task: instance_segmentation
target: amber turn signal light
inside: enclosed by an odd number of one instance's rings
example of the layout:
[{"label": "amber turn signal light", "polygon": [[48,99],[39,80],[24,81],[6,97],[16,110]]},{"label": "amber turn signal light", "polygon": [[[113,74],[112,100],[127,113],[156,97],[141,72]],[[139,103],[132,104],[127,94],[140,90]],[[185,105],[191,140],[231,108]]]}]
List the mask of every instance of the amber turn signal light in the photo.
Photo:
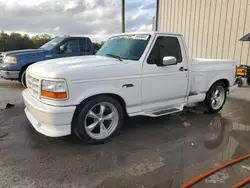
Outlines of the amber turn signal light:
[{"label": "amber turn signal light", "polygon": [[65,92],[55,92],[45,91],[41,91],[41,96],[44,97],[54,99],[67,99],[67,93]]}]

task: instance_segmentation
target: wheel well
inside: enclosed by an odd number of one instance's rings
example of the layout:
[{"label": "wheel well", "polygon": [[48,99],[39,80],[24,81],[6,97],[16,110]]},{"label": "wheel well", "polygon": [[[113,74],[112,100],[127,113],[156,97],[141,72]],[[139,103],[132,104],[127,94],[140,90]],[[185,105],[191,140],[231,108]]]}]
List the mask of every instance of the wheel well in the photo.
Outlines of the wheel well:
[{"label": "wheel well", "polygon": [[215,84],[219,82],[221,82],[225,84],[227,91],[230,85],[228,80],[226,79],[221,79],[219,80],[218,80],[212,84],[210,88],[209,89]]},{"label": "wheel well", "polygon": [[18,80],[21,81],[21,77],[23,72],[26,70],[29,65],[30,65],[32,64],[27,64],[25,65],[24,65],[21,69],[19,73],[19,77]]},{"label": "wheel well", "polygon": [[108,96],[117,100],[121,105],[123,109],[125,114],[127,114],[126,105],[125,101],[124,100],[121,96],[115,94],[107,93],[103,93],[105,94],[100,94],[94,95],[85,99],[78,105],[77,105],[74,115],[73,120],[75,119],[80,111],[84,105],[85,104],[89,101],[96,97],[103,96]]},{"label": "wheel well", "polygon": [[227,91],[230,85],[229,81],[226,79],[220,79],[222,80],[218,80],[224,83],[226,87]]}]

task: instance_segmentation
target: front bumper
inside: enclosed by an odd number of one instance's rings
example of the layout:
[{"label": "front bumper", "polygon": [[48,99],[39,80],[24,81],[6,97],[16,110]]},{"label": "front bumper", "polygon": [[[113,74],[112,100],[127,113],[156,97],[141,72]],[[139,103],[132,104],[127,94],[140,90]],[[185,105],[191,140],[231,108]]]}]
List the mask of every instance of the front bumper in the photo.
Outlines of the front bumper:
[{"label": "front bumper", "polygon": [[57,137],[69,135],[71,134],[71,124],[73,116],[74,113],[76,108],[75,106],[63,107],[57,107],[45,104],[36,99],[29,93],[28,89],[25,89],[22,93],[25,105],[25,112],[28,119],[33,126],[38,132],[50,137]]},{"label": "front bumper", "polygon": [[18,80],[20,71],[11,71],[1,70],[0,72],[0,76],[5,79],[10,80]]}]

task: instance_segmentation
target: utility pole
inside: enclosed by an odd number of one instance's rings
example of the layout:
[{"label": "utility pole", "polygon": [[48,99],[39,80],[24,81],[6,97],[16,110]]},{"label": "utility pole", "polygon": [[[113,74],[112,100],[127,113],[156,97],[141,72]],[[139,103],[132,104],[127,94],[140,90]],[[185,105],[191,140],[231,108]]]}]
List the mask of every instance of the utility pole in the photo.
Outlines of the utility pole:
[{"label": "utility pole", "polygon": [[122,0],[122,14],[121,18],[122,24],[122,33],[126,32],[125,31],[125,0]]}]

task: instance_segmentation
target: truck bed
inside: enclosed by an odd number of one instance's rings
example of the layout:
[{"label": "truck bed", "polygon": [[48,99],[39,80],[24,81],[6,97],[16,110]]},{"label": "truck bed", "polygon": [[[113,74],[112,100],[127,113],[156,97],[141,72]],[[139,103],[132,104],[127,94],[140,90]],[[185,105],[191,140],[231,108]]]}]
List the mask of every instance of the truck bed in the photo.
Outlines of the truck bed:
[{"label": "truck bed", "polygon": [[213,59],[195,58],[192,60],[191,67],[191,92],[194,93],[203,93],[207,91],[209,89],[206,87],[210,87],[214,81],[215,80],[220,80],[220,79],[224,80],[228,80],[229,84],[229,85],[233,85],[235,80],[234,78],[236,65],[236,61],[231,60]]}]

